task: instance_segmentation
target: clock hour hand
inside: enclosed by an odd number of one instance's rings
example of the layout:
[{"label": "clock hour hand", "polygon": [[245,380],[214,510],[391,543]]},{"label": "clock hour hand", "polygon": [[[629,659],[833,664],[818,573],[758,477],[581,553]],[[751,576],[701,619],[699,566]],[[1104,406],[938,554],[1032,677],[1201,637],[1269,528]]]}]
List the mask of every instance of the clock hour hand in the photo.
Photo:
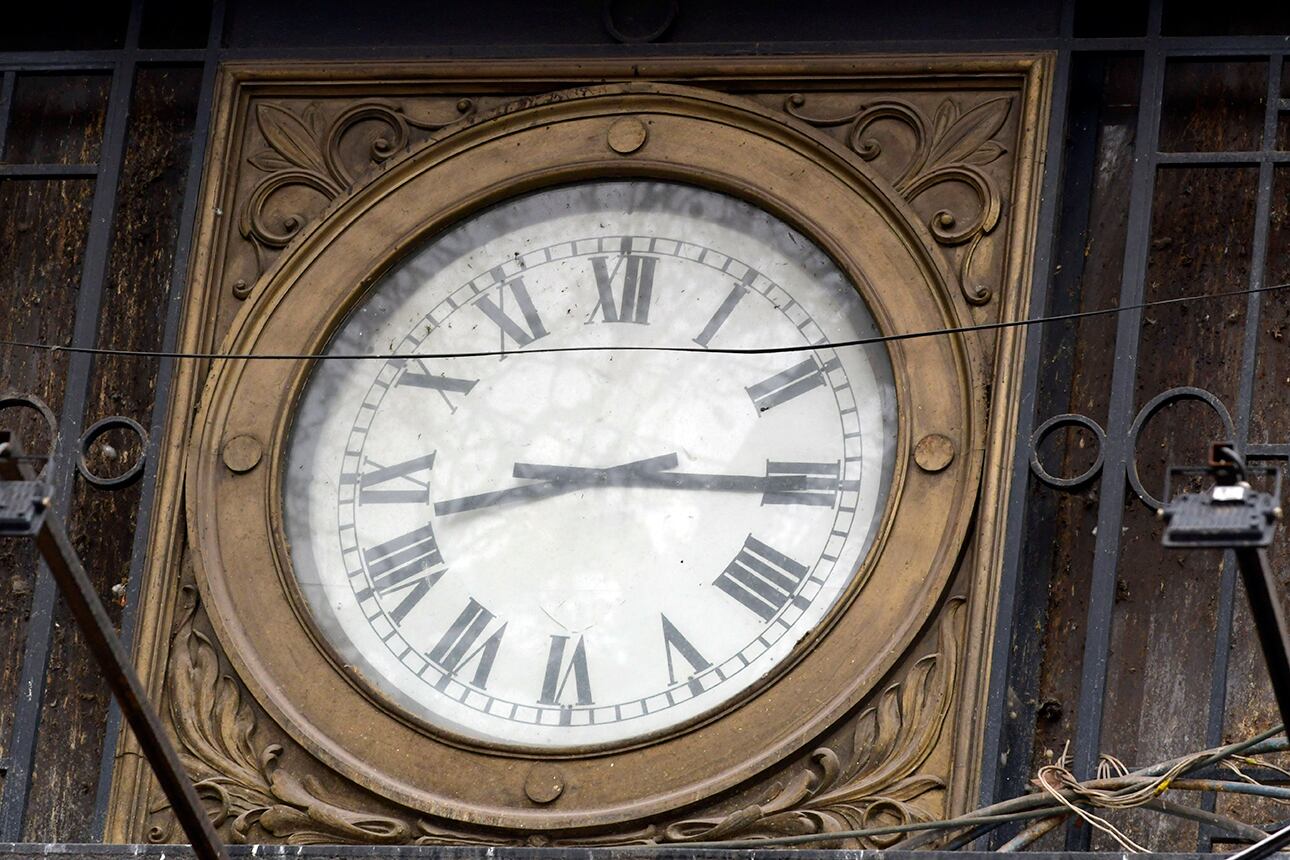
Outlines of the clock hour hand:
[{"label": "clock hour hand", "polygon": [[654,469],[638,469],[617,471],[537,464],[516,463],[514,476],[549,481],[583,481],[612,486],[716,491],[721,492],[782,493],[821,491],[832,492],[858,489],[858,482],[841,480],[836,477],[819,474],[734,475],[724,474],[681,473]]},{"label": "clock hour hand", "polygon": [[[677,463],[676,453],[672,453],[607,468],[588,468],[576,470],[577,474],[568,474],[544,479],[538,482],[500,490],[436,502],[433,509],[437,516],[468,511],[494,505],[536,500],[551,497],[591,486],[622,486],[620,475],[638,472],[651,472],[675,467]],[[525,477],[517,472],[516,477]]]}]

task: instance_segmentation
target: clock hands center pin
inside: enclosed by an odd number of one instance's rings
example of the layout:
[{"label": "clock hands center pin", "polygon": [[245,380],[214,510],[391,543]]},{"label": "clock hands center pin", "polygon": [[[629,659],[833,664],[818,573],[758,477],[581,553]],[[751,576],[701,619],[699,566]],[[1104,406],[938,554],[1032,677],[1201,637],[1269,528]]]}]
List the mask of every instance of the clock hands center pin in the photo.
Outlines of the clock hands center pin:
[{"label": "clock hands center pin", "polygon": [[[436,502],[433,509],[437,516],[474,510],[494,505],[536,500],[552,497],[592,486],[627,486],[620,476],[674,468],[678,463],[675,452],[607,468],[575,468],[573,473],[550,478],[516,487]],[[514,477],[526,477],[520,473],[520,467],[528,465],[516,463]]]},{"label": "clock hands center pin", "polygon": [[[665,455],[606,468],[520,463],[514,465],[513,476],[535,481],[516,487],[437,502],[434,507],[436,515],[464,512],[493,505],[541,499],[595,486],[776,494],[804,494],[799,497],[806,504],[817,504],[829,498],[828,494],[859,489],[859,481],[841,479],[827,469],[817,468],[828,464],[794,463],[768,464],[768,475],[740,475],[671,472],[678,464],[676,453]],[[778,473],[771,473],[771,465],[779,467]]]}]

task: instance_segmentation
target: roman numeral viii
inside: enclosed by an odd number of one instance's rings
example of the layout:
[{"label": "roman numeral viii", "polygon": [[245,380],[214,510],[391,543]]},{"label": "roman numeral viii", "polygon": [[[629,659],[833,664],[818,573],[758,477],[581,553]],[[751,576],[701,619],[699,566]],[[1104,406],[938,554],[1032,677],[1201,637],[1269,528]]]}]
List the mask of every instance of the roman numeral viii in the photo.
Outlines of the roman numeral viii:
[{"label": "roman numeral viii", "polygon": [[592,699],[584,638],[580,635],[566,660],[570,637],[565,635],[552,635],[539,703],[546,705],[561,705],[569,681],[573,679],[577,705],[592,705]]},{"label": "roman numeral viii", "polygon": [[477,659],[471,683],[478,688],[485,688],[507,625],[503,622],[484,641],[479,642],[495,619],[493,614],[471,597],[467,605],[457,617],[427,656],[445,670],[446,674],[438,686],[446,686],[450,677]]},{"label": "roman numeral viii", "polygon": [[358,483],[358,501],[359,505],[401,503],[427,504],[429,500],[429,480],[417,477],[418,473],[429,472],[434,465],[435,453],[431,453],[388,466],[382,466],[370,457],[365,458],[365,464],[372,468],[360,474],[347,473],[341,474],[341,483]]},{"label": "roman numeral viii", "polygon": [[499,299],[505,304],[506,289],[509,285],[516,306],[520,313],[520,320],[513,317],[486,295],[478,300],[477,305],[482,312],[502,330],[503,342],[507,336],[521,347],[527,346],[534,341],[546,336],[548,333],[535,307],[522,278],[517,277],[502,286],[499,291]]},{"label": "roman numeral viii", "polygon": [[794,594],[809,571],[807,567],[749,535],[736,557],[712,584],[768,622],[791,601],[796,600],[803,606],[806,602],[801,598],[794,598]]},{"label": "roman numeral viii", "polygon": [[[657,258],[628,254],[619,258],[613,269],[609,269],[608,258],[603,256],[590,258],[598,294],[598,303],[592,311],[593,318],[599,310],[605,323],[625,323],[648,324]],[[616,297],[613,282],[620,268],[623,272],[621,299]]]},{"label": "roman numeral viii", "polygon": [[406,591],[398,604],[389,614],[395,623],[400,623],[446,571],[431,525],[427,525],[365,550],[363,554],[372,585],[355,595],[361,603],[375,593],[384,597],[393,593]]}]

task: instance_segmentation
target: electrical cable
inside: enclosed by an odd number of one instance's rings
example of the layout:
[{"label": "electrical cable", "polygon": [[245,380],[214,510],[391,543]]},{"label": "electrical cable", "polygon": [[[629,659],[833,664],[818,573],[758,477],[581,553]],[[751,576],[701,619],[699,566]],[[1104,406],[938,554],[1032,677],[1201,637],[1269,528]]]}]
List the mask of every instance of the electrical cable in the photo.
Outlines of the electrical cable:
[{"label": "electrical cable", "polygon": [[204,360],[427,360],[481,358],[579,352],[656,352],[749,355],[812,352],[822,349],[839,349],[940,336],[1006,329],[1088,318],[1180,304],[1186,304],[1274,292],[1290,288],[1290,281],[1269,286],[1207,294],[1195,294],[1128,305],[1016,320],[973,324],[946,328],[793,346],[744,348],[643,346],[619,345],[540,347],[510,351],[500,350],[441,353],[299,354],[230,354],[215,352],[158,351],[68,346],[30,341],[0,339],[0,346],[56,352],[125,357]]}]

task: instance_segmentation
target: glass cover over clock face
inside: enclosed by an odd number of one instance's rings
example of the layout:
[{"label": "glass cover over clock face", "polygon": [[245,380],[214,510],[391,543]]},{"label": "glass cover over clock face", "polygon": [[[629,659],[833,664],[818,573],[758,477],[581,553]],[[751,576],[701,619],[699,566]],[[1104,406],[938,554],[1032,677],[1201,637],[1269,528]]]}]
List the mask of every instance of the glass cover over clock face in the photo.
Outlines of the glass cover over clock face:
[{"label": "glass cover over clock face", "polygon": [[625,743],[691,723],[747,692],[784,663],[852,587],[881,519],[893,463],[896,416],[890,362],[884,346],[834,347],[825,344],[874,336],[876,324],[856,289],[816,244],[771,215],[736,198],[678,183],[606,180],[540,191],[487,209],[432,239],[382,277],[334,336],[329,353],[419,356],[317,362],[299,404],[284,469],[284,515],[294,574],[319,630],[349,672],[386,701],[441,730],[488,744],[555,750]]}]

